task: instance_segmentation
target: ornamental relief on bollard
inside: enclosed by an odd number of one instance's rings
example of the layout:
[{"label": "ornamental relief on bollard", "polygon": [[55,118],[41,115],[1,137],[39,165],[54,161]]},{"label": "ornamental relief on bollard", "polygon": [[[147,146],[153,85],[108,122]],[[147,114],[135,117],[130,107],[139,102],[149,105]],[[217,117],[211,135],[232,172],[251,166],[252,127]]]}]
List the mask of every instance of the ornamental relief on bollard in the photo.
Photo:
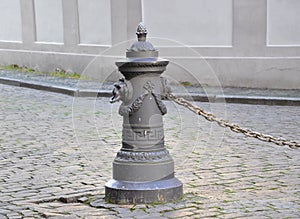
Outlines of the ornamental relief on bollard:
[{"label": "ornamental relief on bollard", "polygon": [[120,78],[118,82],[114,84],[114,88],[112,92],[113,93],[113,97],[110,99],[110,103],[114,103],[120,101],[120,100],[124,103],[128,103],[132,98],[133,93],[133,89],[130,81],[129,81],[124,78]]},{"label": "ornamental relief on bollard", "polygon": [[145,162],[154,161],[160,162],[166,160],[170,160],[171,158],[169,152],[166,150],[162,150],[164,151],[146,152],[139,152],[123,151],[119,151],[115,159],[117,161],[132,161]]},{"label": "ornamental relief on bollard", "polygon": [[158,141],[162,140],[164,136],[163,129],[162,127],[156,127],[158,128],[144,129],[139,129],[123,128],[123,133],[122,133],[124,141]]},{"label": "ornamental relief on bollard", "polygon": [[153,96],[158,107],[162,114],[163,115],[167,113],[167,109],[165,105],[162,101],[160,95],[153,92],[155,86],[151,81],[147,81],[144,85],[143,87],[146,91],[143,93],[130,104],[127,104],[130,100],[127,99],[132,96],[132,87],[130,83],[130,81],[125,81],[127,82],[119,80],[122,82],[117,85],[115,85],[115,88],[113,92],[114,95],[111,99],[111,103],[121,100],[123,101],[119,109],[119,114],[122,116],[129,116],[133,114],[139,110],[142,107],[144,99],[148,96],[151,95]]}]

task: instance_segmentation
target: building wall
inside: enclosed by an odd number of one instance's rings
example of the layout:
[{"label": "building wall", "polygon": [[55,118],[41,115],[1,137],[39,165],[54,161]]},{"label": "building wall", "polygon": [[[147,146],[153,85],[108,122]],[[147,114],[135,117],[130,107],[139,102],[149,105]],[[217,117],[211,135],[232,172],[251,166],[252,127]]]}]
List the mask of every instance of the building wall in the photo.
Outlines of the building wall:
[{"label": "building wall", "polygon": [[300,0],[294,0],[147,0],[0,0],[0,5],[4,19],[0,19],[0,65],[15,64],[24,65],[43,71],[51,71],[58,67],[67,70],[81,73],[87,76],[103,80],[115,80],[120,76],[114,65],[115,60],[125,55],[126,48],[135,40],[136,25],[143,20],[149,30],[148,39],[160,52],[160,56],[169,59],[170,63],[165,76],[174,81],[189,81],[197,84],[248,87],[269,88],[300,89]]}]

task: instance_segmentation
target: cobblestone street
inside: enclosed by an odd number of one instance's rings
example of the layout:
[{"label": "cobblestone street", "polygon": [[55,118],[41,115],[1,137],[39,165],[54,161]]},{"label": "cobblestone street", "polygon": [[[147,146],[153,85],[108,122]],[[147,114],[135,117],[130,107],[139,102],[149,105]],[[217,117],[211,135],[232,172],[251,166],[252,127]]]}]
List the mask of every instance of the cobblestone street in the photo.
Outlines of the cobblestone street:
[{"label": "cobblestone street", "polygon": [[[145,205],[111,205],[104,202],[104,185],[111,178],[112,162],[121,145],[121,133],[122,117],[117,114],[119,104],[110,105],[108,98],[83,98],[54,93],[9,86],[0,84],[0,108],[1,112],[0,139],[0,182],[0,218],[206,218],[300,218],[300,150],[274,145],[231,132],[216,125],[169,101],[165,102],[169,111],[164,117],[166,146],[174,158],[176,177],[184,183],[184,197],[177,202],[164,204],[156,203]],[[209,103],[196,102],[196,104],[233,122],[260,132],[299,141],[300,125],[300,106],[280,106]],[[99,208],[90,207],[88,203],[94,200],[100,201]]]}]

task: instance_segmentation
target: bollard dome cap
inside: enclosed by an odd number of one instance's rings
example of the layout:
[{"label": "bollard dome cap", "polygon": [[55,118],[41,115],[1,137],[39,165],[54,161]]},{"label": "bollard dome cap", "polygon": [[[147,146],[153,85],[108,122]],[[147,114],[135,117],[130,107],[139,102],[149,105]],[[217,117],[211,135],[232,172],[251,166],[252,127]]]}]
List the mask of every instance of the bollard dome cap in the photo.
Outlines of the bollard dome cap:
[{"label": "bollard dome cap", "polygon": [[137,36],[137,41],[133,43],[126,53],[126,58],[116,61],[116,66],[117,64],[119,70],[124,76],[128,80],[129,80],[137,76],[150,73],[159,74],[166,70],[166,66],[168,65],[169,61],[165,59],[158,57],[158,50],[156,50],[150,42],[146,41],[146,37],[148,32],[144,24],[140,23],[137,28],[136,34]]}]

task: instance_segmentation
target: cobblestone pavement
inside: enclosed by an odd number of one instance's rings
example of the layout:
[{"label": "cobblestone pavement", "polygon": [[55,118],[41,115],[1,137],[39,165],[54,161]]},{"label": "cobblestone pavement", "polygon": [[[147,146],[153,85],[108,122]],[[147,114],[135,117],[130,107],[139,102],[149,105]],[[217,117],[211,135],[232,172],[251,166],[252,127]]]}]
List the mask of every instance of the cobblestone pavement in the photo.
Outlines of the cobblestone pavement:
[{"label": "cobblestone pavement", "polygon": [[[59,94],[15,87],[0,85],[0,150],[0,182],[0,218],[209,218],[300,218],[300,151],[267,143],[225,130],[167,101],[168,113],[164,118],[165,128],[166,146],[170,151],[175,161],[176,176],[184,183],[184,197],[177,202],[164,204],[154,203],[147,205],[113,205],[104,203],[104,185],[111,177],[112,162],[116,153],[120,147],[122,118],[117,114],[118,104],[110,105],[107,98],[76,98]],[[286,106],[247,105],[214,103],[214,104],[196,102],[195,103],[224,117],[226,109],[229,120],[258,131],[299,141],[300,125],[300,107]],[[87,203],[93,200],[98,200],[100,208],[92,208]]]}]

